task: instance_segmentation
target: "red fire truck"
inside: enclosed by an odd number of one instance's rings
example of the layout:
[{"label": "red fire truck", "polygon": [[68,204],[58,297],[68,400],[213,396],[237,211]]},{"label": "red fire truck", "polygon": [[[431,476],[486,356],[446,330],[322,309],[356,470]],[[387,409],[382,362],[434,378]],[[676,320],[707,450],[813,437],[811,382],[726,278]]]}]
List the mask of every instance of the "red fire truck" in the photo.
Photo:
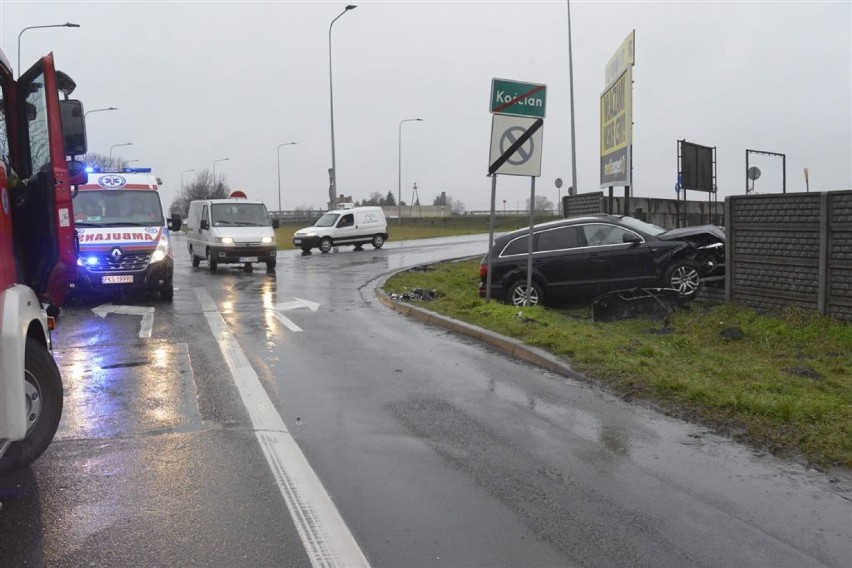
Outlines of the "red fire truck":
[{"label": "red fire truck", "polygon": [[69,285],[76,276],[76,252],[71,190],[85,179],[84,166],[72,158],[86,153],[86,139],[83,108],[80,101],[68,99],[75,87],[73,79],[55,69],[52,53],[43,58],[16,80],[5,54],[0,51],[0,211],[0,475],[24,467],[40,456],[53,439],[61,417],[63,390],[61,377],[53,357],[50,332]]}]

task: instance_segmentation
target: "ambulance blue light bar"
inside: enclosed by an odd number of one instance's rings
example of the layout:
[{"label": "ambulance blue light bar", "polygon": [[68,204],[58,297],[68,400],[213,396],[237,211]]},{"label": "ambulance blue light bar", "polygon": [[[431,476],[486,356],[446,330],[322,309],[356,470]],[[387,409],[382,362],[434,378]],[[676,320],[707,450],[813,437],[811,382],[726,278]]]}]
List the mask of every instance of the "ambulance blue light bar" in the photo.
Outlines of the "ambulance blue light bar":
[{"label": "ambulance blue light bar", "polygon": [[88,173],[152,173],[152,168],[148,167],[128,168],[130,167],[122,168],[93,167],[89,166],[84,169]]}]

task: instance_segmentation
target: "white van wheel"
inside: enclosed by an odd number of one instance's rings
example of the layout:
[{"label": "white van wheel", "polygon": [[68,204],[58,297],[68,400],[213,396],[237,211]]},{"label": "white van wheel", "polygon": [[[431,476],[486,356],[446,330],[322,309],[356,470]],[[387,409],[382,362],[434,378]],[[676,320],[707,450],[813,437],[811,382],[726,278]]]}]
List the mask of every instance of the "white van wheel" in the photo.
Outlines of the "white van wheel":
[{"label": "white van wheel", "polygon": [[384,239],[382,235],[376,234],[378,235],[374,235],[372,239],[372,243],[371,243],[374,248],[378,249],[382,247],[384,243]]},{"label": "white van wheel", "polygon": [[323,237],[319,244],[319,248],[322,253],[327,253],[331,250],[332,246],[332,240],[328,237]]}]

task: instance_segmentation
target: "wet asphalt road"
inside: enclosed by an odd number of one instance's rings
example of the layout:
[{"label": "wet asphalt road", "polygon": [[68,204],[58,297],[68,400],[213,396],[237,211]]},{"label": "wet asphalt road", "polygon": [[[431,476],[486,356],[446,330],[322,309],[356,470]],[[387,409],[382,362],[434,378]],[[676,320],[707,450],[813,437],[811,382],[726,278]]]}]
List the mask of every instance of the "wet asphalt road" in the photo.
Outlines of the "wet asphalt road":
[{"label": "wet asphalt road", "polygon": [[[518,362],[462,337],[429,327],[387,309],[374,298],[376,280],[391,271],[444,258],[477,255],[486,248],[487,236],[401,243],[303,258],[295,251],[280,252],[275,275],[221,267],[217,274],[190,266],[181,237],[177,238],[176,294],[172,304],[131,296],[80,298],[64,311],[53,340],[65,384],[65,413],[55,442],[32,468],[0,480],[0,566],[283,566],[346,565],[309,537],[323,521],[305,522],[306,507],[280,487],[303,487],[291,471],[273,466],[256,411],[265,405],[242,390],[255,379],[269,399],[269,413],[284,420],[277,433],[294,439],[367,562],[377,566],[852,566],[852,484],[848,477],[821,474],[747,449],[703,429],[624,402],[596,388]],[[146,314],[93,313],[92,308],[107,304],[155,308]]]}]

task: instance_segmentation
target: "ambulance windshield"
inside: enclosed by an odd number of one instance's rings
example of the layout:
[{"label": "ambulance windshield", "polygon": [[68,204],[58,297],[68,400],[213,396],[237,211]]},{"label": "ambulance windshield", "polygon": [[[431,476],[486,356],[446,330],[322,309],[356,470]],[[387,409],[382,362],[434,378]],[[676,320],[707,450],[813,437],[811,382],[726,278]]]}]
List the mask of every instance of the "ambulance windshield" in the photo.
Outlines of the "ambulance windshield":
[{"label": "ambulance windshield", "polygon": [[158,192],[147,190],[83,190],[78,193],[73,202],[75,225],[83,227],[151,226],[162,226],[164,222]]}]

